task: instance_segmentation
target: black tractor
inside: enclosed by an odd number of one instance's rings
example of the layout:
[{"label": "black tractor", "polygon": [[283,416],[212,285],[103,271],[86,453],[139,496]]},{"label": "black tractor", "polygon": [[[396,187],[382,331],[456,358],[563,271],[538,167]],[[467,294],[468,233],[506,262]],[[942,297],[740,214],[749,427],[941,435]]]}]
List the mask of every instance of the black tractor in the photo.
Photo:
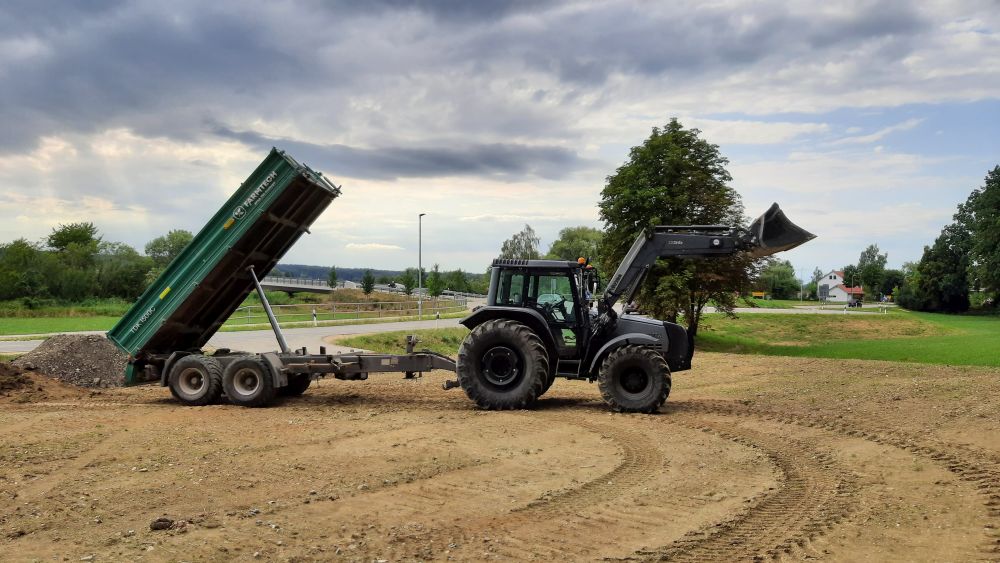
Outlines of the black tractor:
[{"label": "black tractor", "polygon": [[671,386],[671,373],[692,367],[685,327],[628,312],[619,315],[614,307],[618,302],[630,303],[650,267],[658,257],[712,258],[747,252],[758,258],[796,247],[815,237],[789,221],[775,204],[746,230],[722,226],[659,226],[639,236],[600,296],[595,296],[599,284],[595,270],[583,261],[497,259],[493,262],[487,303],[460,322],[471,331],[462,343],[457,358],[458,383],[450,382],[445,387],[459,385],[481,409],[521,409],[529,407],[550,388],[557,377],[597,381],[604,401],[616,412],[654,412],[667,400]]}]

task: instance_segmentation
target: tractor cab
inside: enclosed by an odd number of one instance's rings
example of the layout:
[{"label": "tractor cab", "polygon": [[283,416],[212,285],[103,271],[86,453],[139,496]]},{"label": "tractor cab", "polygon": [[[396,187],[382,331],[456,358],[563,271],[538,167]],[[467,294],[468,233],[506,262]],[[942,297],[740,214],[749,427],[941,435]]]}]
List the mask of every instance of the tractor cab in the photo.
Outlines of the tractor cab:
[{"label": "tractor cab", "polygon": [[552,338],[559,360],[573,360],[580,356],[581,346],[585,346],[590,322],[589,303],[584,273],[585,265],[577,262],[549,260],[511,260],[500,259],[494,260],[487,306],[493,306],[529,309],[539,314]]}]

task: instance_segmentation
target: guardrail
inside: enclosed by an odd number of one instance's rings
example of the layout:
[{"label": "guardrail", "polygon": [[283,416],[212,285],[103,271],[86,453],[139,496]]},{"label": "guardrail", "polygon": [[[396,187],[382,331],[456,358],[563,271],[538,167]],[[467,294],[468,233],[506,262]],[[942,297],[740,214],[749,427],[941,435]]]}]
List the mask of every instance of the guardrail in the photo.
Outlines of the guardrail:
[{"label": "guardrail", "polygon": [[260,281],[263,283],[268,283],[294,285],[329,287],[328,280],[308,278],[280,277],[279,276],[267,276]]},{"label": "guardrail", "polygon": [[[418,301],[403,301],[398,302],[332,303],[283,305],[272,305],[271,307],[280,324],[287,323],[302,323],[338,320],[360,320],[418,316]],[[422,312],[424,317],[433,318],[440,314],[459,313],[468,310],[467,299],[434,299],[423,299]],[[261,305],[251,305],[238,308],[225,322],[223,326],[244,326],[260,324],[267,324],[267,317]]]}]

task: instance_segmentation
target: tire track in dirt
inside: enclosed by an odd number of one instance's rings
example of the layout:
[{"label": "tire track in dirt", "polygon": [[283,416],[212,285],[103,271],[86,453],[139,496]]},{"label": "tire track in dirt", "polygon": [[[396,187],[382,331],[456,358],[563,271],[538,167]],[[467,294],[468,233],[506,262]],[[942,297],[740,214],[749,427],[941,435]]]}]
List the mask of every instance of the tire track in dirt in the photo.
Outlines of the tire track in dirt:
[{"label": "tire track in dirt", "polygon": [[680,413],[671,413],[668,421],[717,435],[763,452],[780,471],[781,477],[777,488],[753,500],[747,509],[709,527],[693,531],[667,546],[654,550],[636,553],[639,558],[649,560],[693,561],[754,560],[773,558],[806,546],[809,541],[839,523],[851,513],[858,489],[854,475],[834,462],[829,455],[801,441],[745,428],[732,424],[723,424]]},{"label": "tire track in dirt", "polygon": [[960,444],[948,444],[936,439],[916,436],[897,430],[877,430],[859,427],[839,419],[821,415],[807,415],[753,408],[741,402],[718,400],[693,400],[673,404],[672,408],[680,412],[720,414],[738,417],[753,416],[780,423],[820,429],[904,450],[930,460],[943,467],[963,481],[973,484],[984,499],[985,511],[993,521],[985,529],[986,537],[981,547],[984,558],[993,561],[1000,561],[1000,456],[977,448]]},{"label": "tire track in dirt", "polygon": [[[503,529],[508,532],[506,543],[498,548],[497,554],[519,560],[534,558],[551,559],[593,558],[595,551],[604,546],[604,539],[593,531],[595,525],[616,527],[627,521],[632,528],[655,528],[661,526],[663,515],[643,517],[628,512],[631,506],[620,506],[621,499],[628,497],[629,493],[652,484],[651,480],[661,474],[667,460],[657,442],[646,433],[637,429],[634,416],[626,415],[611,417],[598,424],[581,415],[560,413],[553,417],[546,417],[547,421],[569,424],[611,439],[619,451],[620,461],[612,470],[571,489],[548,495],[510,513],[487,525],[488,530]],[[517,530],[531,529],[549,521],[559,521],[562,525],[557,536],[550,537],[547,544],[541,545],[536,541],[523,541]],[[669,512],[671,518],[679,519],[696,512],[701,505],[686,499],[670,498],[665,506],[656,506]]]}]

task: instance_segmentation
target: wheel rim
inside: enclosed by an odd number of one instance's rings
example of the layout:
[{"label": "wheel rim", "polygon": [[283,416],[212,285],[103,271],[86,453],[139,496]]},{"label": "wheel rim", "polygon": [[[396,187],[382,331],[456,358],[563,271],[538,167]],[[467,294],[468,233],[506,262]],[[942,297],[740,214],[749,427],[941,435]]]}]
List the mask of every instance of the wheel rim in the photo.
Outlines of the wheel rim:
[{"label": "wheel rim", "polygon": [[193,396],[201,393],[205,388],[207,384],[207,380],[204,373],[200,369],[192,367],[182,371],[178,379],[178,387],[184,394]]},{"label": "wheel rim", "polygon": [[244,368],[237,371],[233,377],[233,388],[239,395],[248,396],[255,394],[261,385],[261,376],[254,369]]},{"label": "wheel rim", "polygon": [[487,381],[496,386],[501,387],[509,386],[517,381],[522,371],[520,358],[512,349],[505,346],[497,346],[487,351],[482,357],[482,372]]},{"label": "wheel rim", "polygon": [[624,370],[618,380],[618,386],[624,395],[630,398],[636,398],[641,397],[646,394],[652,383],[652,379],[646,371],[637,367],[632,367]]}]

